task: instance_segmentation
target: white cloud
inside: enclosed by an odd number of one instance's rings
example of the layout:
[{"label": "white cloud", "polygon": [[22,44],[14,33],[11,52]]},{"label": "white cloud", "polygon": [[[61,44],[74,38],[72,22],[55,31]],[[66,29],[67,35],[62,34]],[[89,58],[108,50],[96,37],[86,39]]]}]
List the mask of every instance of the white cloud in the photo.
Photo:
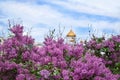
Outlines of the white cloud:
[{"label": "white cloud", "polygon": [[[2,3],[0,4],[2,9],[4,13],[8,15],[9,18],[19,18],[19,17],[25,21],[26,23],[27,21],[32,24],[33,22],[33,25],[39,23],[46,23],[46,21],[49,25],[50,23],[49,24],[50,19],[53,19],[57,17],[58,16],[62,16],[57,12],[56,12],[53,10],[48,6],[42,5],[44,6],[39,5],[41,6],[37,5],[24,3],[12,2],[5,2],[7,3]],[[55,16],[54,14],[55,12]]]},{"label": "white cloud", "polygon": [[108,16],[115,17],[119,17],[120,19],[120,14],[119,16],[120,12],[120,4],[119,6],[120,0],[113,0],[115,1],[111,0],[67,0],[67,2],[58,0],[51,0],[53,1],[47,0],[49,2],[62,6],[65,8],[78,12],[82,12],[91,14],[100,15]]}]

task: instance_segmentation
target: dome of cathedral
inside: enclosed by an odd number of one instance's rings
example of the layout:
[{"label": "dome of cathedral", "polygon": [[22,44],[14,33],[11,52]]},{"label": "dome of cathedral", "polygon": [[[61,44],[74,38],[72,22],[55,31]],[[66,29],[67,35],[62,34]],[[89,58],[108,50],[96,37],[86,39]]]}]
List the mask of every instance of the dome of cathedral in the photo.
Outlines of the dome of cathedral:
[{"label": "dome of cathedral", "polygon": [[76,37],[76,35],[72,30],[72,28],[69,33],[68,32],[67,37]]}]

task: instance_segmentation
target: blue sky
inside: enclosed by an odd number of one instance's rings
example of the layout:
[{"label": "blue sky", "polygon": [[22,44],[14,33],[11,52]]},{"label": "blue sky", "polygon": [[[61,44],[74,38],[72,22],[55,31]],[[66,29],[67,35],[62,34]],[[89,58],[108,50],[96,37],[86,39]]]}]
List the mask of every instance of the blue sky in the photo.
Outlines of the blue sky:
[{"label": "blue sky", "polygon": [[0,0],[0,36],[2,36],[2,33],[7,33],[8,25],[8,19],[11,20],[11,23],[19,23],[23,24],[25,28],[24,33],[25,34],[29,31],[31,30],[30,35],[32,35],[32,37],[36,39],[37,42],[41,42],[48,33],[49,29],[56,29],[56,33],[58,33],[59,26],[60,26],[62,31],[64,30],[63,36],[65,36],[69,31],[72,27],[73,30],[76,34],[78,38],[83,39],[89,39],[89,30],[97,36],[101,36],[104,35],[108,36],[112,34],[116,35],[119,34],[120,34],[120,4],[119,6],[120,0],[77,0]]}]

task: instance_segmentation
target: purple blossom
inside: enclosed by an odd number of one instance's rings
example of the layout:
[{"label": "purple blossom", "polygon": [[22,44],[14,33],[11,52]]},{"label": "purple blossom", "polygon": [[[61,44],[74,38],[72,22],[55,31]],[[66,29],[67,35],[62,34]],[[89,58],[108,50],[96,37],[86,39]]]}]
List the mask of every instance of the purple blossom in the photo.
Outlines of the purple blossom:
[{"label": "purple blossom", "polygon": [[17,25],[15,25],[9,30],[15,34],[15,36],[19,36],[20,37],[23,33],[23,26]]},{"label": "purple blossom", "polygon": [[17,74],[16,80],[25,80],[25,75],[23,74],[19,74],[18,76]]},{"label": "purple blossom", "polygon": [[47,70],[41,70],[40,73],[40,75],[47,79],[50,75],[50,72]]}]

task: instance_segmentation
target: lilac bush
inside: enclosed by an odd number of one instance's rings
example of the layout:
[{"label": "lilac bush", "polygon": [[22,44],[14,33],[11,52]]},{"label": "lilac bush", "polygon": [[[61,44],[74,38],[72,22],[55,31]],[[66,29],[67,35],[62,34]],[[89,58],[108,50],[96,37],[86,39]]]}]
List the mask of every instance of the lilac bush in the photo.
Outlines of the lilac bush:
[{"label": "lilac bush", "polygon": [[[9,39],[4,40],[4,42],[1,46],[0,44],[0,55],[1,53],[0,60],[1,58],[0,63],[0,78],[3,80],[19,80],[23,79],[21,80],[28,79],[34,79],[36,78],[31,76],[35,76],[30,73],[29,68],[26,68],[30,66],[29,61],[30,63],[30,59],[26,60],[23,58],[26,56],[23,56],[26,51],[30,51],[30,46],[33,45],[34,41],[31,37],[27,36],[23,36],[23,26],[18,25],[14,25],[16,26],[12,26],[14,27],[9,30],[14,33],[14,36],[7,38]],[[24,78],[20,77],[23,75],[24,75]]]},{"label": "lilac bush", "polygon": [[93,53],[94,54],[99,57],[103,58],[106,65],[106,66],[110,68],[112,72],[116,74],[120,74],[120,35],[116,35],[118,36],[113,36],[110,38],[105,40],[105,37],[99,38],[95,37],[91,39],[91,40],[86,43],[86,48],[91,50]]},{"label": "lilac bush", "polygon": [[86,48],[81,44],[71,45],[64,43],[64,39],[60,38],[56,39],[58,40],[53,39],[53,37],[49,37],[45,38],[44,45],[41,47],[35,46],[34,44],[34,40],[31,36],[25,35],[23,35],[23,26],[19,25],[14,25],[10,30],[14,35],[10,37],[7,39],[5,39],[3,44],[0,44],[0,80],[118,80],[119,76],[112,73],[109,68],[106,67],[102,58],[98,58],[98,57],[94,55],[89,53],[88,51],[86,52],[85,53]]},{"label": "lilac bush", "polygon": [[71,65],[74,70],[72,74],[73,78],[73,80],[117,80],[115,79],[119,76],[116,75],[113,75],[109,69],[110,68],[106,68],[104,63],[103,62],[101,58],[97,58],[97,57],[90,54],[86,54],[84,57],[79,59],[80,60],[74,61],[72,62]]}]

